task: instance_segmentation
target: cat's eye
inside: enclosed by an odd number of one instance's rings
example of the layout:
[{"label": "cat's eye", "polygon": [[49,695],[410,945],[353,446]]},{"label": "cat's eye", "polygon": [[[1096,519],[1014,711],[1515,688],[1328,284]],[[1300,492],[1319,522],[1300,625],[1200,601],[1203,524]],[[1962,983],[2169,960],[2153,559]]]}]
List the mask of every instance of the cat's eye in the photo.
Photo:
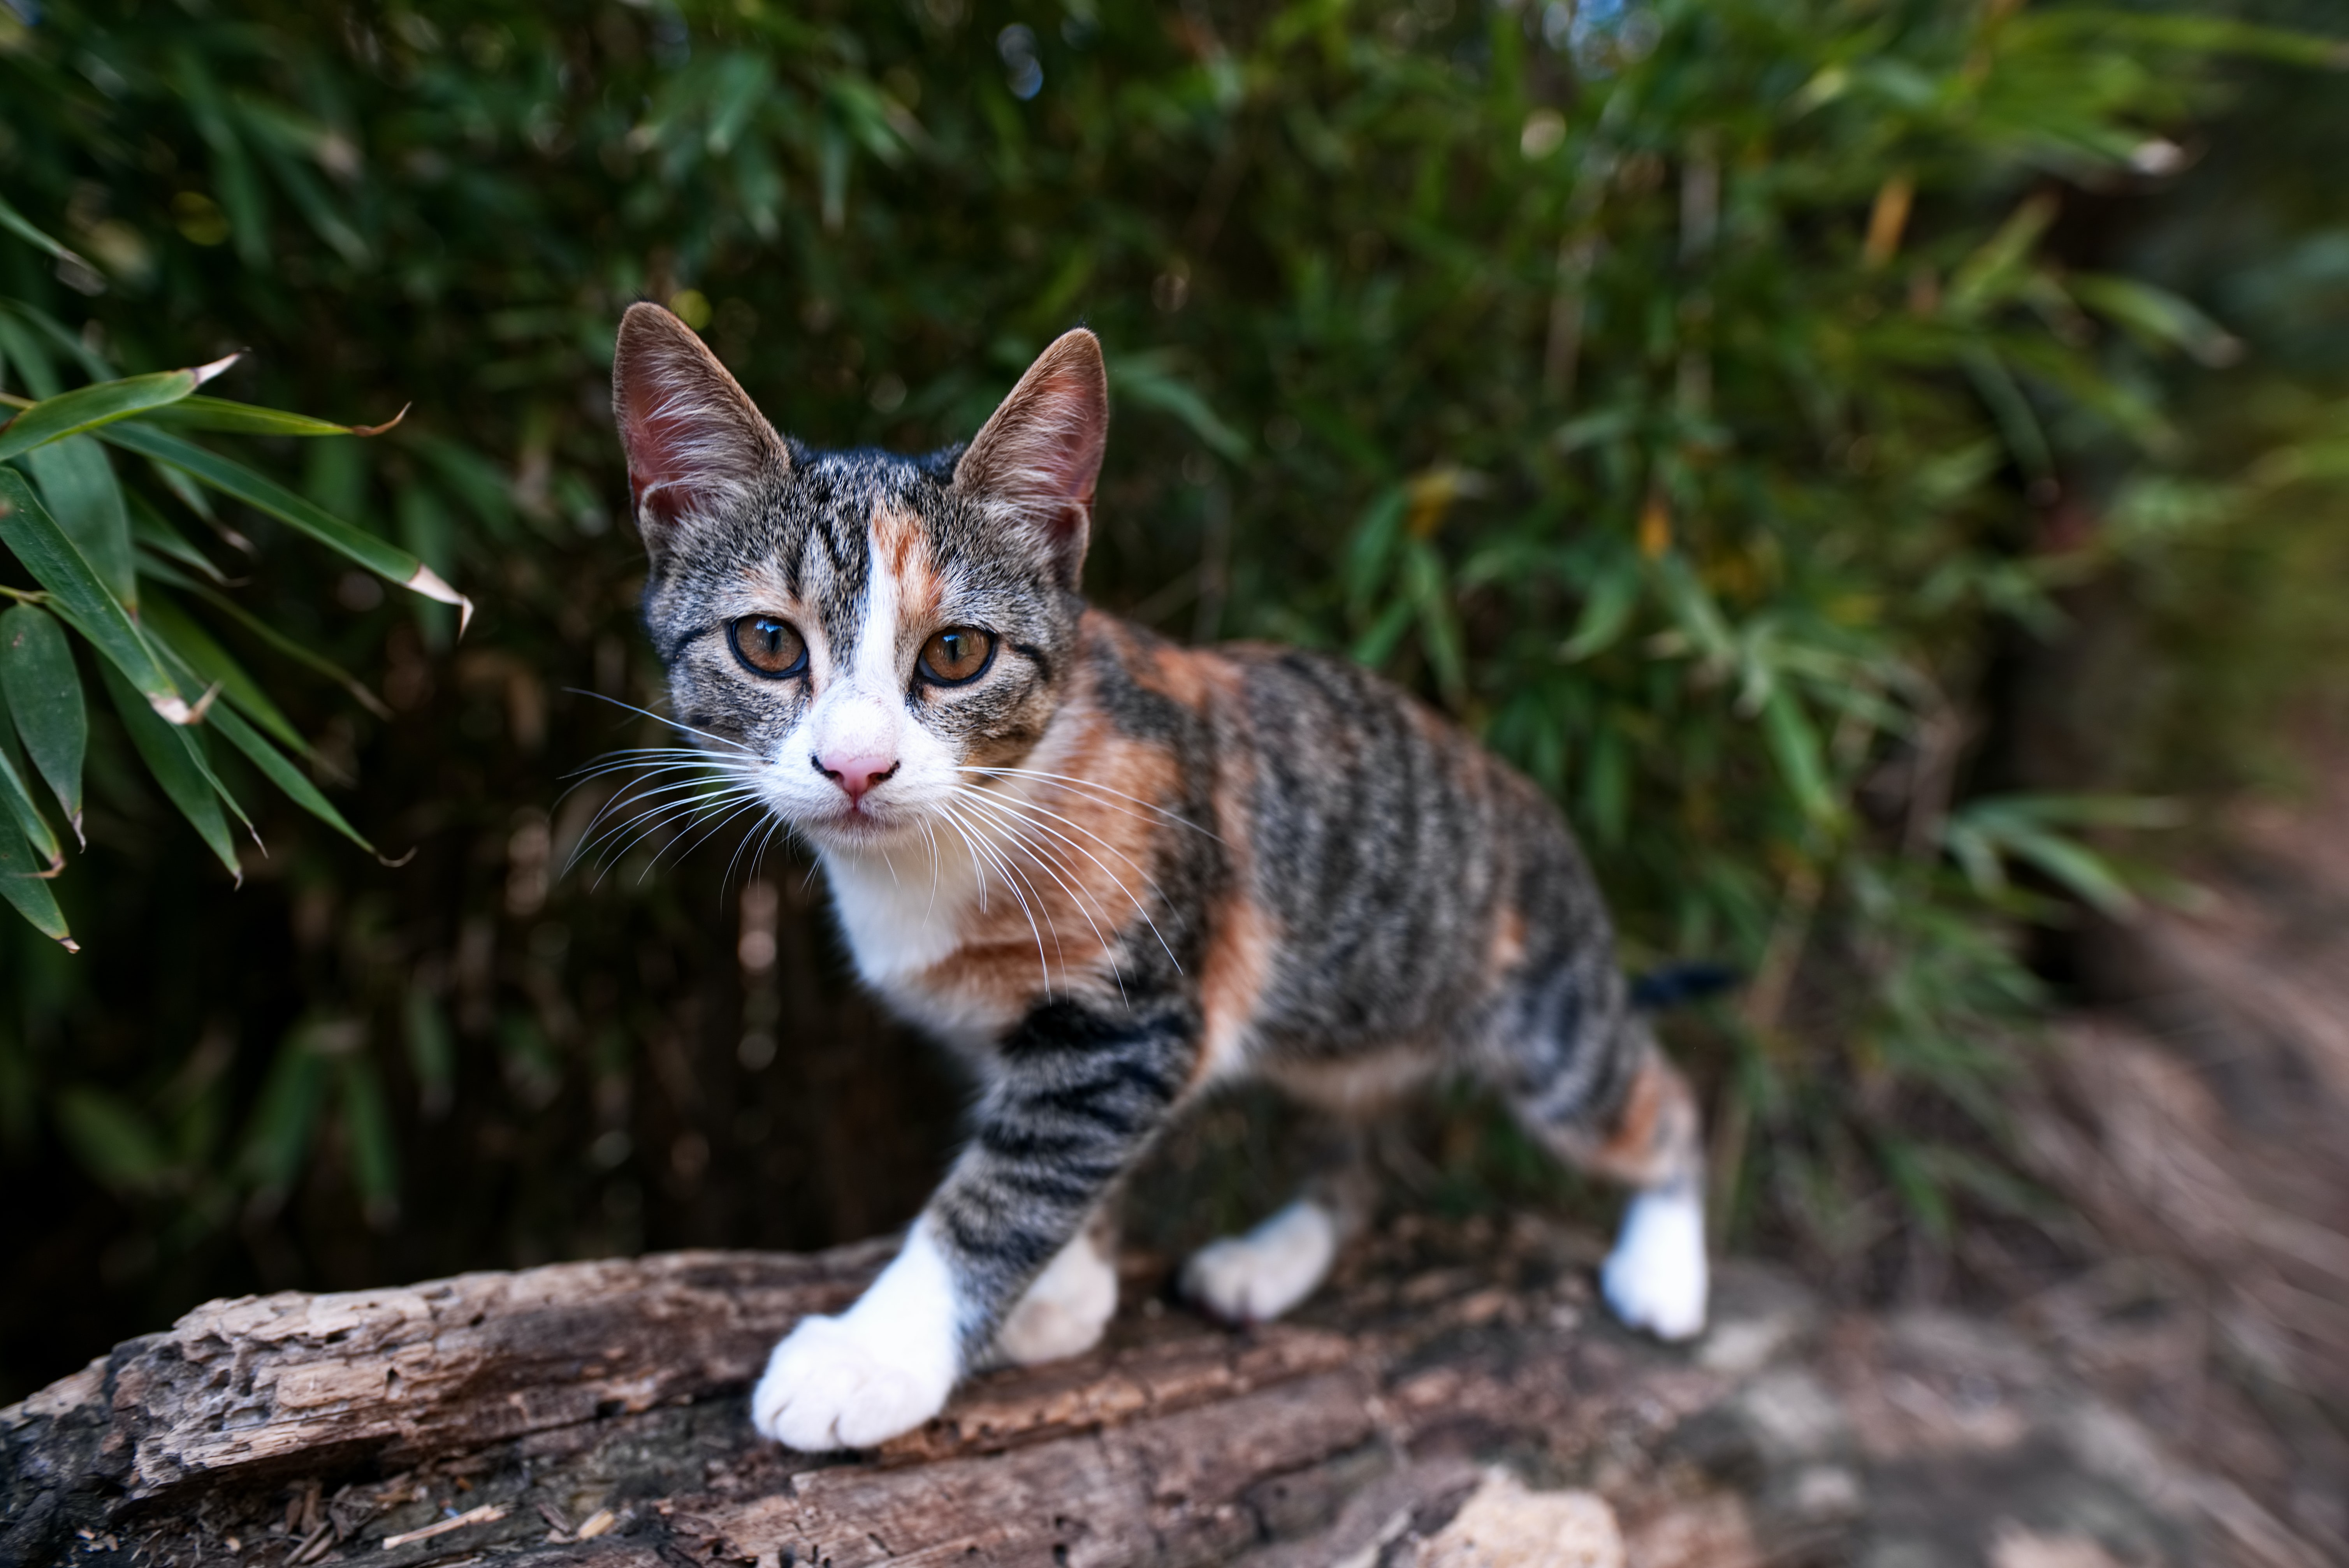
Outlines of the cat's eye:
[{"label": "cat's eye", "polygon": [[935,634],[923,647],[919,662],[919,674],[930,683],[944,686],[963,685],[977,678],[989,665],[997,643],[992,634],[974,627],[951,627]]},{"label": "cat's eye", "polygon": [[770,677],[784,677],[802,674],[807,665],[807,650],[803,638],[790,624],[773,615],[745,615],[731,624],[731,642],[738,658],[754,673]]}]

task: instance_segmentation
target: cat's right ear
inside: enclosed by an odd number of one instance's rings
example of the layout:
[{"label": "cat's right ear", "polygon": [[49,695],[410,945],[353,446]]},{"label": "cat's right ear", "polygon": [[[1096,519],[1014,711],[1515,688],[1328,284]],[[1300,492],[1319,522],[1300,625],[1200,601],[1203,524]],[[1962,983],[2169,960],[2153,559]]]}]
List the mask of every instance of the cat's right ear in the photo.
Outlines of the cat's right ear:
[{"label": "cat's right ear", "polygon": [[1081,327],[1067,332],[1045,349],[959,457],[952,481],[953,490],[1003,506],[1040,541],[1062,588],[1076,591],[1087,546],[1092,509],[1104,450],[1108,415],[1107,382],[1100,343],[1092,333]]},{"label": "cat's right ear", "polygon": [[740,387],[694,332],[674,315],[656,304],[638,302],[626,312],[618,330],[614,366],[614,410],[626,454],[635,521],[650,553],[662,555],[685,521],[694,515],[719,511],[753,493],[764,476],[789,469],[789,449]]}]

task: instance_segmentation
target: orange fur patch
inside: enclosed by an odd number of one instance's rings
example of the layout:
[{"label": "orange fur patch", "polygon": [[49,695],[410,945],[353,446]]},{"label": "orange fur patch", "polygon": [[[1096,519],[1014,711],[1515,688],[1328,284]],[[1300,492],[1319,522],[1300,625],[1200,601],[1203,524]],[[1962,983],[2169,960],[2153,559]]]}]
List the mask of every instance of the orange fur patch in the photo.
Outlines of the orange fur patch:
[{"label": "orange fur patch", "polygon": [[1397,1101],[1423,1088],[1440,1069],[1438,1054],[1422,1044],[1405,1043],[1328,1062],[1285,1062],[1266,1064],[1265,1076],[1292,1096],[1338,1117],[1359,1118],[1392,1109]]},{"label": "orange fur patch", "polygon": [[1205,1037],[1193,1077],[1194,1084],[1211,1079],[1237,1066],[1247,1030],[1256,1015],[1273,966],[1278,934],[1257,902],[1243,890],[1235,892],[1216,913],[1200,983]]},{"label": "orange fur patch", "polygon": [[[1228,858],[1232,891],[1215,914],[1202,983],[1204,1040],[1194,1082],[1206,1080],[1237,1067],[1267,984],[1275,969],[1281,931],[1254,894],[1253,846],[1248,835],[1248,797],[1255,785],[1253,758],[1242,748],[1222,749],[1213,792],[1217,827]],[[1152,665],[1167,696],[1196,709],[1216,699],[1234,703],[1240,674],[1229,661],[1214,654],[1167,647],[1157,651]]]},{"label": "orange fur patch", "polygon": [[1174,644],[1138,634],[1137,629],[1102,612],[1090,609],[1085,613],[1081,634],[1089,641],[1108,642],[1134,683],[1199,712],[1212,696],[1230,690],[1236,675],[1227,660],[1212,651],[1186,649]]},{"label": "orange fur patch", "polygon": [[1112,1000],[1121,994],[1109,951],[1122,933],[1139,926],[1138,942],[1155,942],[1142,916],[1154,895],[1151,875],[1156,835],[1169,830],[1146,806],[1169,798],[1174,760],[1160,748],[1124,738],[1092,710],[1081,687],[1055,721],[1071,738],[1054,747],[1042,769],[1084,781],[1073,784],[1013,776],[988,792],[1001,802],[985,814],[999,820],[1013,816],[1026,822],[1020,839],[999,850],[1025,902],[998,889],[959,947],[924,975],[924,988],[989,1008],[1019,1009],[1048,989],[1056,995],[1080,991]]},{"label": "orange fur patch", "polygon": [[897,584],[900,625],[926,629],[941,601],[942,588],[930,552],[927,534],[916,514],[885,500],[876,503],[870,522],[873,555],[876,569],[886,571]]},{"label": "orange fur patch", "polygon": [[1696,1130],[1695,1106],[1685,1081],[1660,1052],[1651,1050],[1642,1062],[1622,1106],[1606,1137],[1583,1161],[1594,1171],[1640,1186],[1671,1174],[1671,1168],[1693,1158]]},{"label": "orange fur patch", "polygon": [[1506,975],[1522,962],[1525,953],[1526,925],[1522,913],[1513,903],[1503,906],[1495,922],[1487,958],[1487,975],[1495,979]]}]

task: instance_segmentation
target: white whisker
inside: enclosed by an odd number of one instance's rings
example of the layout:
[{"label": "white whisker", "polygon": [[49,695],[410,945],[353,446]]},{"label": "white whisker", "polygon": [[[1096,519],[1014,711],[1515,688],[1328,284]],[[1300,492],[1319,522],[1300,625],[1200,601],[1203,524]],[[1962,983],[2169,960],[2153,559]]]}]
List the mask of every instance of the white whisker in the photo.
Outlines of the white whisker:
[{"label": "white whisker", "polygon": [[[635,849],[668,830],[672,824],[682,821],[686,830],[730,810],[738,811],[757,804],[755,798],[727,798],[715,802],[698,802],[676,805],[648,822],[640,817],[627,826],[633,828],[643,822],[641,830],[599,856],[599,872],[593,886],[600,887],[605,877]],[[616,840],[623,830],[616,830],[613,837]],[[658,851],[654,858],[654,865],[658,864]]]},{"label": "white whisker", "polygon": [[[634,791],[621,791],[599,810],[585,830],[565,864],[564,874],[611,841],[626,834],[636,824],[668,812],[690,810],[695,805],[750,797],[763,793],[754,785],[743,783],[726,784],[708,778]],[[606,829],[603,824],[614,815],[641,807],[625,820]]]},{"label": "white whisker", "polygon": [[[1094,919],[1094,910],[1108,919],[1108,911],[1069,880],[1078,872],[1018,832],[1016,821],[1009,825],[1013,829],[1013,842],[1071,896],[1110,963],[1112,974],[1119,986],[1122,999],[1127,1000],[1123,975],[1116,963],[1114,942],[1102,931],[1099,922]],[[978,805],[984,792],[968,791],[961,798],[966,805]],[[1094,905],[1092,911],[1085,907],[1089,901]]]},{"label": "white whisker", "polygon": [[[1167,808],[1080,777],[1013,767],[987,767],[965,766],[956,771],[987,777],[1033,779],[1092,792],[1096,796],[1128,802],[1172,824],[1180,825],[1220,841],[1218,835],[1191,819]],[[1099,803],[1108,806],[1111,800],[1103,798]]]},{"label": "white whisker", "polygon": [[581,688],[565,687],[564,692],[604,701],[626,711],[644,717],[684,733],[693,735],[741,752],[751,755],[751,748],[739,741],[704,730],[650,710],[600,693]]},{"label": "white whisker", "polygon": [[[996,795],[980,788],[966,793],[987,800],[1000,809],[1040,815],[1066,824],[1068,828],[1092,841],[1140,876],[1160,901],[1171,903],[1157,881],[1129,857],[1088,827],[1035,803],[1018,797]],[[1126,895],[1177,971],[1182,974],[1182,965],[1144,903],[1107,864],[1082,845],[1043,822],[1032,820],[1030,824],[1086,857]]]},{"label": "white whisker", "polygon": [[[1019,902],[1035,936],[1040,965],[1040,972],[1047,1001],[1052,996],[1049,963],[1044,953],[1041,932],[1015,883],[1007,877],[1005,885]],[[984,867],[994,863],[975,835],[949,812],[941,812],[940,819],[961,838],[973,855],[982,865],[980,882],[983,911],[986,879]]]},{"label": "white whisker", "polygon": [[[720,816],[714,811],[706,812],[678,835],[683,846],[676,857],[679,860],[713,836],[726,825],[747,812],[760,808],[763,803],[763,796],[754,796]],[[638,879],[640,884],[660,867],[662,859],[675,844],[656,851]]]}]

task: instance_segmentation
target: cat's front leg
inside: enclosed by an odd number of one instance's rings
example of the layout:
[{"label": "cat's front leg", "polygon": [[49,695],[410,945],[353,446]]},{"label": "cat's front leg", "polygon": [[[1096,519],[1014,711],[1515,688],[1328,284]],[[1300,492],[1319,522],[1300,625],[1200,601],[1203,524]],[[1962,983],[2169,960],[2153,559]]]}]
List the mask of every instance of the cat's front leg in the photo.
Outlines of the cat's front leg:
[{"label": "cat's front leg", "polygon": [[957,1378],[987,1351],[1005,1315],[1048,1263],[1063,1249],[1163,1125],[1193,1074],[1197,1021],[1188,1006],[1078,1002],[1063,999],[1036,1008],[998,1046],[996,1071],[978,1108],[974,1138],[910,1232],[904,1250],[846,1314],[805,1318],[776,1347],[752,1398],[752,1421],[763,1435],[806,1451],[871,1446],[917,1426],[940,1410]]}]

